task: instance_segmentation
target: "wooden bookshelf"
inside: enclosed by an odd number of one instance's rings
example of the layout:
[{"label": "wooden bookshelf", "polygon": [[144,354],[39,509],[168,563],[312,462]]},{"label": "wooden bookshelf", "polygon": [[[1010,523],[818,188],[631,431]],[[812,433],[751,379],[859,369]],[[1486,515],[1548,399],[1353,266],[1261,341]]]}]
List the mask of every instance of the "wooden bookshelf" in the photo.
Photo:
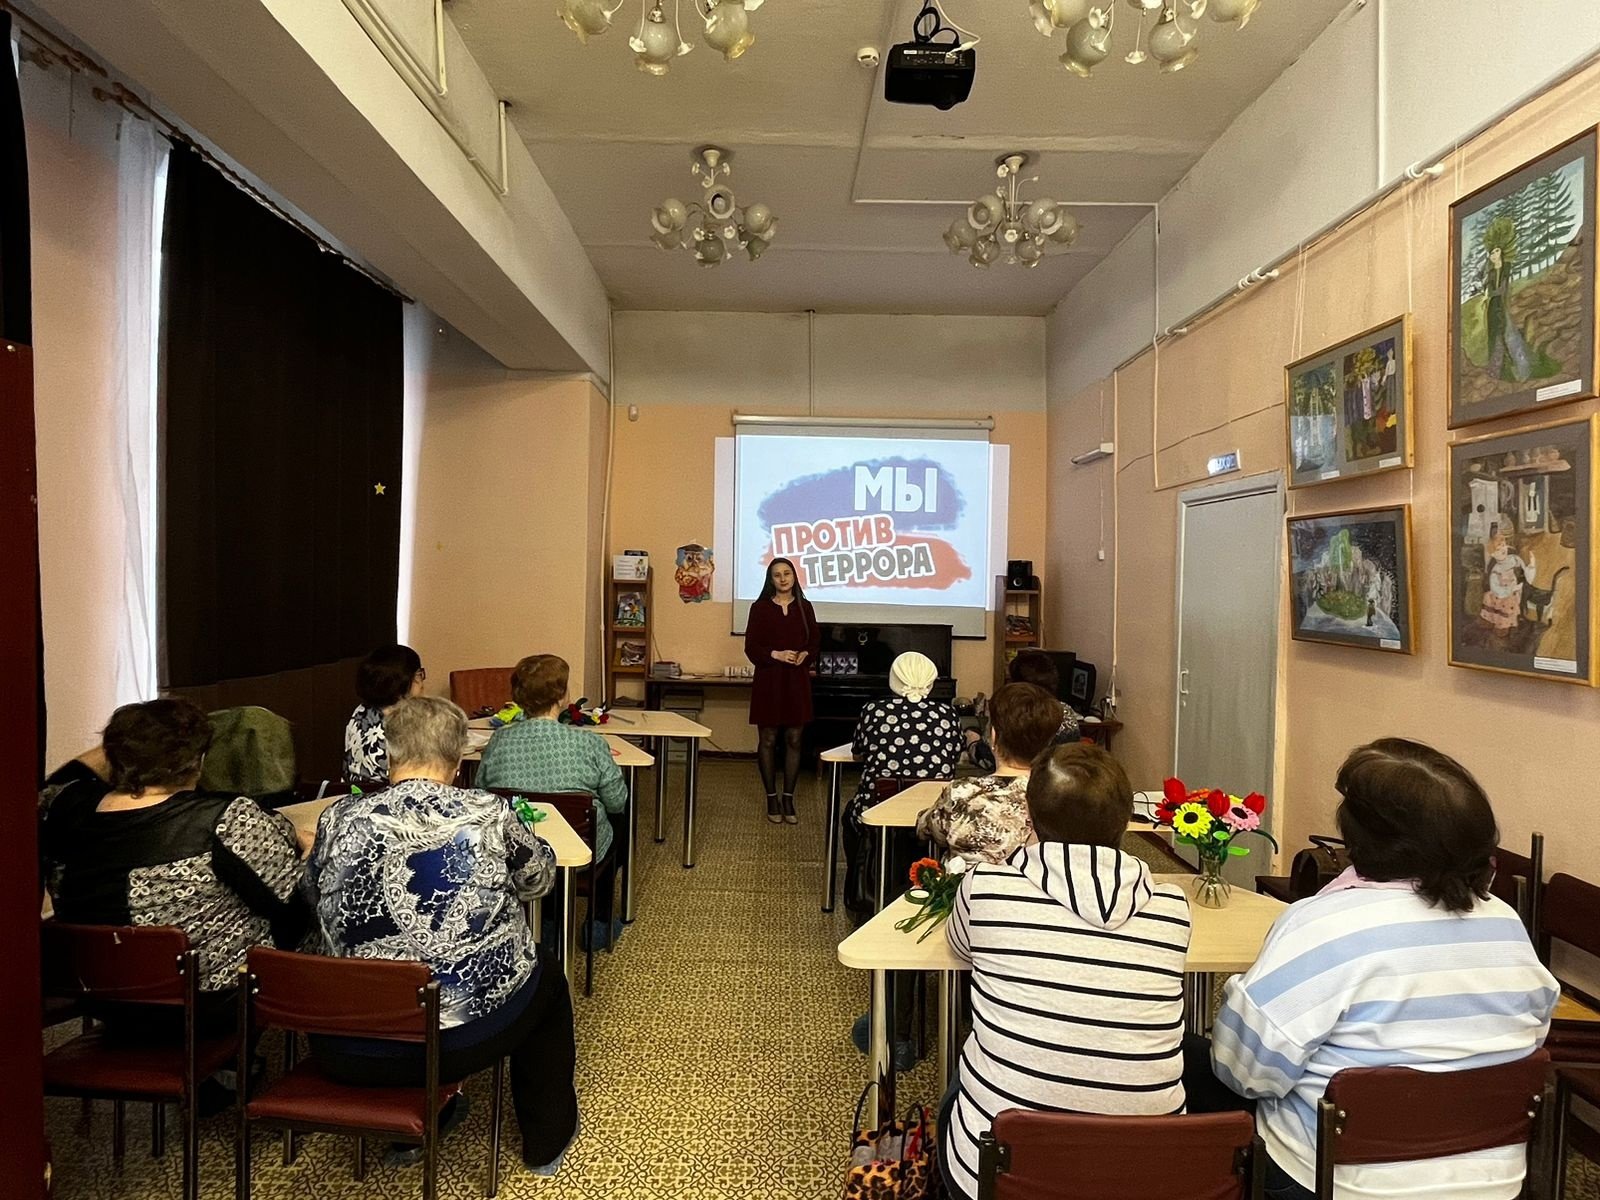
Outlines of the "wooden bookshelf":
[{"label": "wooden bookshelf", "polygon": [[[606,700],[616,702],[619,683],[645,679],[649,671],[651,619],[653,615],[653,568],[649,568],[644,579],[611,579],[607,589],[607,611],[602,615],[606,623],[603,630],[606,661]],[[631,624],[621,619],[625,610],[639,612],[640,624]]]},{"label": "wooden bookshelf", "polygon": [[[1043,648],[1042,594],[1040,589],[1015,589],[1008,587],[1006,576],[996,576],[995,581],[995,602],[994,606],[996,625],[993,641],[995,651],[994,688],[998,689],[1006,680],[1010,661],[1020,649]],[[1021,623],[1025,628],[1012,628]]]}]

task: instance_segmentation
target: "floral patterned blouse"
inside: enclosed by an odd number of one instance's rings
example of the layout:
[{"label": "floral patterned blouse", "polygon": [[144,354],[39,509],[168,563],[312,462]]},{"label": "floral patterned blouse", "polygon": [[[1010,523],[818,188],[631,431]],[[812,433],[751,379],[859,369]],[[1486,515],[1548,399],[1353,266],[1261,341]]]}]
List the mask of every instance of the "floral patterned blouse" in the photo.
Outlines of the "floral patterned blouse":
[{"label": "floral patterned blouse", "polygon": [[343,776],[345,780],[364,783],[386,783],[388,778],[388,759],[382,709],[361,704],[357,706],[347,723],[344,739]]},{"label": "floral patterned blouse", "polygon": [[950,778],[954,773],[964,739],[959,720],[951,704],[930,700],[916,701],[900,696],[870,702],[862,711],[853,737],[853,752],[861,763],[860,786],[847,811],[847,819],[859,828],[861,813],[876,802],[873,785],[877,779],[891,777],[926,779]]},{"label": "floral patterned blouse", "polygon": [[1026,801],[1027,776],[988,775],[953,782],[934,806],[922,814],[917,824],[917,836],[938,842],[954,854],[991,863],[1003,863],[1017,850],[1035,839]]}]

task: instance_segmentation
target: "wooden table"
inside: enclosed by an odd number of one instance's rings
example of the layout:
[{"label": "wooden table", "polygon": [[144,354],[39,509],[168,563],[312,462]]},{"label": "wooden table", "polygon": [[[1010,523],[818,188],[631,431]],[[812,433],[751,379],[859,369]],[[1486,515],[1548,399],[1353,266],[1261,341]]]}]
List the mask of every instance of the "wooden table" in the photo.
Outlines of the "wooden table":
[{"label": "wooden table", "polygon": [[1113,736],[1125,727],[1120,720],[1099,718],[1091,716],[1081,719],[1079,732],[1082,738],[1099,744],[1109,752]]},{"label": "wooden table", "polygon": [[[570,988],[575,987],[576,870],[588,865],[592,858],[590,848],[557,811],[545,804],[534,804],[547,815],[533,829],[554,850],[557,869],[557,885],[561,891],[564,919],[558,934],[558,953]],[[337,795],[283,807],[277,811],[291,820],[297,829],[315,834],[323,810],[347,796]],[[538,902],[534,900],[529,918],[536,940],[540,925]]]},{"label": "wooden table", "polygon": [[[957,973],[970,969],[970,963],[953,953],[944,929],[937,929],[921,942],[922,928],[906,934],[894,926],[918,910],[903,894],[838,945],[837,958],[845,967],[869,972],[869,1055],[878,1094],[880,1120],[895,1114],[893,1055],[890,1043],[887,974],[891,971],[935,971],[940,973],[939,1034],[941,1096],[955,1077],[960,1054]],[[1235,887],[1224,909],[1203,908],[1190,902],[1191,938],[1185,965],[1184,994],[1185,1021],[1191,1032],[1204,1032],[1215,973],[1245,971],[1257,958],[1268,931],[1287,906],[1274,899]],[[1154,875],[1156,882],[1179,884],[1190,895],[1196,875]]]},{"label": "wooden table", "polygon": [[838,849],[842,816],[842,776],[845,765],[855,762],[852,745],[847,743],[821,752],[820,761],[829,765],[827,812],[825,823],[824,871],[822,911],[829,914],[833,911],[836,897]]},{"label": "wooden table", "polygon": [[684,740],[686,748],[686,767],[684,793],[684,829],[683,868],[694,867],[694,842],[698,771],[699,741],[711,736],[711,730],[675,712],[644,709],[612,710],[610,721],[603,728],[605,733],[614,736],[647,739],[652,742],[656,766],[655,842],[665,842],[663,823],[668,767],[668,743],[673,740]]}]

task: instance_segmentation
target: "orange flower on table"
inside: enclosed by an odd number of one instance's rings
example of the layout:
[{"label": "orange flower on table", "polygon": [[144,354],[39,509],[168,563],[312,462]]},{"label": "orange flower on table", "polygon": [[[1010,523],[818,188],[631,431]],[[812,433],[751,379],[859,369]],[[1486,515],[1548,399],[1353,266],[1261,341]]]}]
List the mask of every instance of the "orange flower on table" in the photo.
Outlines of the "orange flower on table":
[{"label": "orange flower on table", "polygon": [[924,872],[932,872],[935,878],[942,872],[941,864],[935,859],[928,857],[924,857],[913,863],[909,871],[911,886],[922,888],[928,886],[927,882],[921,877]]}]

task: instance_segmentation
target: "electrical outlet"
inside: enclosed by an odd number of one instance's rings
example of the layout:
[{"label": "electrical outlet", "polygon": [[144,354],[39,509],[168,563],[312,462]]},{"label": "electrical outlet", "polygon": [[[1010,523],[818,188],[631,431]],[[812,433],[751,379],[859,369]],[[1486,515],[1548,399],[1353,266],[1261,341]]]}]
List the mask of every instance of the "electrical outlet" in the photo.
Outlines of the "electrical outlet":
[{"label": "electrical outlet", "polygon": [[1102,562],[1106,560],[1106,551],[1102,548],[1097,551],[1097,560]]}]

